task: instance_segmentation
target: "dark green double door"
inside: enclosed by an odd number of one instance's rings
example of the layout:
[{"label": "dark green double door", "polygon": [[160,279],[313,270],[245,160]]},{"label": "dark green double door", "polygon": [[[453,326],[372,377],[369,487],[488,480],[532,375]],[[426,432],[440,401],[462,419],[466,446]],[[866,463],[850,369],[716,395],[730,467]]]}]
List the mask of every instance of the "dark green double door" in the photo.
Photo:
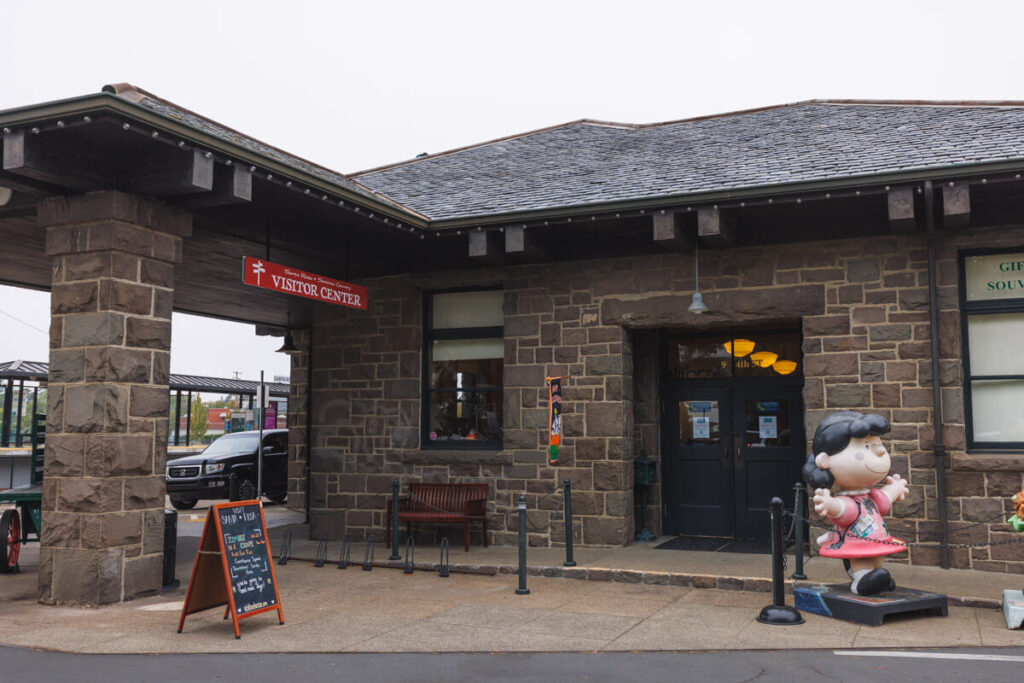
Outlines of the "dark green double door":
[{"label": "dark green double door", "polygon": [[801,388],[795,385],[741,379],[723,383],[711,383],[665,380],[663,386],[662,444],[663,528],[666,534],[715,536],[748,539],[767,539],[769,532],[768,504],[772,496],[781,496],[791,508],[792,485],[799,480],[805,449]]}]

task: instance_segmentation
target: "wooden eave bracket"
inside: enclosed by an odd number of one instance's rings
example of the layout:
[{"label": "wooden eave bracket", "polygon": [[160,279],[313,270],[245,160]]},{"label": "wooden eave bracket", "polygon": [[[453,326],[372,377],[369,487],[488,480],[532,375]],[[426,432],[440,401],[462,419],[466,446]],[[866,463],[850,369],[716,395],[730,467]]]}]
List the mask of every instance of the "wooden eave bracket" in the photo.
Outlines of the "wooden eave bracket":
[{"label": "wooden eave bracket", "polygon": [[478,230],[468,232],[468,254],[470,258],[483,263],[490,263],[494,264],[501,263],[505,258],[505,251],[501,232],[489,230]]},{"label": "wooden eave bracket", "polygon": [[78,163],[46,140],[43,135],[37,135],[21,130],[3,135],[3,170],[12,174],[47,183],[63,188],[84,192],[103,188],[109,183],[107,176]]},{"label": "wooden eave bracket", "polygon": [[970,186],[965,184],[946,185],[942,187],[943,213],[943,227],[947,229],[962,229],[968,227],[970,220],[971,207],[970,200]]},{"label": "wooden eave bracket", "polygon": [[887,194],[888,208],[888,215],[891,232],[896,233],[910,233],[916,229],[916,223],[914,203],[914,189],[906,186],[889,190]]},{"label": "wooden eave bracket", "polygon": [[536,233],[528,231],[524,226],[511,226],[504,228],[504,251],[510,258],[531,261],[538,261],[547,260],[549,256],[548,252],[541,246],[537,244]]},{"label": "wooden eave bracket", "polygon": [[709,244],[720,246],[731,245],[735,240],[735,223],[731,216],[724,213],[716,207],[698,207],[698,237]]},{"label": "wooden eave bracket", "polygon": [[688,214],[681,212],[658,213],[652,216],[652,236],[654,243],[666,249],[675,250],[685,250],[692,247],[692,240],[687,236],[687,232],[684,226]]}]

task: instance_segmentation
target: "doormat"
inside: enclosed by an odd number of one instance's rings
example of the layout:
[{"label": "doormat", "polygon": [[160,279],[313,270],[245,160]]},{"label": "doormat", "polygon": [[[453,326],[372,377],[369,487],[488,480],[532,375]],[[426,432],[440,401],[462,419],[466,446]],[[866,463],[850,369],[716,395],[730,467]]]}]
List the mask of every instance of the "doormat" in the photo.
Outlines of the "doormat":
[{"label": "doormat", "polygon": [[[737,540],[721,537],[685,536],[677,536],[655,547],[655,549],[702,551],[709,552],[723,552],[770,555],[771,551],[771,542],[767,540]],[[787,549],[792,546],[792,541],[783,543]]]}]

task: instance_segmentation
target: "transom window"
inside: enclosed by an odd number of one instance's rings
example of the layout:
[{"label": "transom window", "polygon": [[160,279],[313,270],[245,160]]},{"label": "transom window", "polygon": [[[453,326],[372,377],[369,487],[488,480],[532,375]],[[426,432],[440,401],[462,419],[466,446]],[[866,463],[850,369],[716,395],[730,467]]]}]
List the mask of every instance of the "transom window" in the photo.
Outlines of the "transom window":
[{"label": "transom window", "polygon": [[423,432],[421,442],[424,448],[500,448],[502,440],[503,380],[504,343],[503,334],[503,290],[488,290],[428,293],[425,301],[424,352]]}]

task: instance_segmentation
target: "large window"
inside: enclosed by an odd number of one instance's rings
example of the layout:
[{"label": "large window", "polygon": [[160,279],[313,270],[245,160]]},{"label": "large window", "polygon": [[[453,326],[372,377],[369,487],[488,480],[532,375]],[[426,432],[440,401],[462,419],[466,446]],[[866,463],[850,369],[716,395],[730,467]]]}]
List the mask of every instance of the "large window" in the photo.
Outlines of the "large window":
[{"label": "large window", "polygon": [[502,439],[503,379],[504,342],[503,337],[503,292],[498,290],[429,293],[425,300],[424,351],[423,433],[421,442],[425,448],[500,448]]},{"label": "large window", "polygon": [[963,323],[965,382],[964,386],[968,448],[979,449],[1024,450],[1024,356],[1021,352],[1021,344],[1024,339],[1024,252],[975,253],[962,255],[961,295]]}]

